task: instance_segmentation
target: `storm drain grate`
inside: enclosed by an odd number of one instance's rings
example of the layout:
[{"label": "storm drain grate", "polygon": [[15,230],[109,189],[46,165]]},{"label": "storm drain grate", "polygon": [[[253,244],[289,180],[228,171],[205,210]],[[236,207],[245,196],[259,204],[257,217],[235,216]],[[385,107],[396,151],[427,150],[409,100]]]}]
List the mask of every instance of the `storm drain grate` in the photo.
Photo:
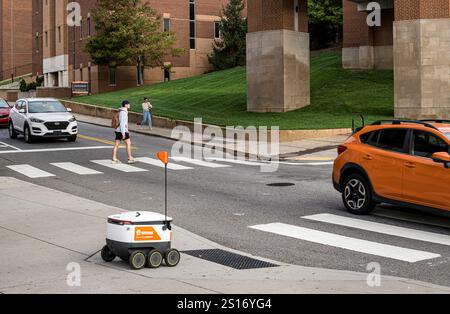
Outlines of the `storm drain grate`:
[{"label": "storm drain grate", "polygon": [[185,254],[205,260],[236,269],[240,270],[249,269],[265,268],[274,267],[278,267],[279,265],[274,264],[230,252],[225,251],[220,249],[207,249],[203,250],[184,251]]}]

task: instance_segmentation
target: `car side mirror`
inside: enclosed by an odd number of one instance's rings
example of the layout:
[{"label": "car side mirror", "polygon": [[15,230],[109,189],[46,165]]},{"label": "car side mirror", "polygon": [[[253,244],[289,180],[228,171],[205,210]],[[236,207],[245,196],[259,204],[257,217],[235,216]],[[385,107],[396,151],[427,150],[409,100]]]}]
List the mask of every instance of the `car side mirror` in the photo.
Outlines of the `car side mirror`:
[{"label": "car side mirror", "polygon": [[71,108],[67,108],[67,112],[71,113],[72,111],[72,109]]},{"label": "car side mirror", "polygon": [[432,157],[433,161],[437,163],[443,163],[446,168],[450,168],[450,154],[446,152],[439,152],[432,155]]},{"label": "car side mirror", "polygon": [[24,114],[26,113],[26,110],[25,109],[21,109],[20,108],[19,113]]}]

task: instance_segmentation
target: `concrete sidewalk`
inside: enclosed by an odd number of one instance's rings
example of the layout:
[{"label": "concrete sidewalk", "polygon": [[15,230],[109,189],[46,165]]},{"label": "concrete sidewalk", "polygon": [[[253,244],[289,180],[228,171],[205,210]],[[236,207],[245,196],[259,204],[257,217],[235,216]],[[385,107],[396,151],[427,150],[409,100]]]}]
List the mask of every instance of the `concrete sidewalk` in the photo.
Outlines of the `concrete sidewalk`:
[{"label": "concrete sidewalk", "polygon": [[[337,156],[336,148],[348,138],[348,135],[338,135],[336,136],[313,139],[308,139],[299,141],[285,142],[280,143],[278,159],[288,161],[333,161]],[[243,143],[244,149],[239,149],[239,142],[231,143],[236,148],[231,150],[227,147],[227,143],[231,144],[225,139],[220,138],[207,144],[191,140],[190,144],[195,145],[203,145],[203,147],[221,149],[225,152],[233,155],[238,153],[243,154],[252,159],[261,159],[257,152]],[[151,131],[146,126],[142,130],[139,125],[131,124],[129,126],[130,131],[141,134],[160,137],[175,140],[179,139],[172,137],[172,129],[154,127]],[[94,117],[78,114],[74,114],[78,121],[106,127],[110,127],[111,123],[109,119]]]},{"label": "concrete sidewalk", "polygon": [[[366,284],[367,274],[351,272],[311,268],[289,265],[273,261],[278,267],[249,270],[238,270],[183,254],[181,262],[176,268],[145,269],[138,271],[131,271],[127,263],[118,260],[112,263],[104,263],[98,253],[105,243],[105,224],[107,216],[124,210],[8,177],[1,177],[0,196],[1,200],[0,209],[0,293],[156,293],[163,294],[246,293],[251,294],[290,293],[450,293],[450,288],[400,278],[382,277],[380,287],[370,287]],[[174,227],[174,247],[181,251],[203,249],[221,249],[247,256],[247,254],[228,249],[179,227]],[[81,287],[71,287],[66,283],[72,269],[76,262],[81,268]],[[263,258],[254,257],[260,260],[269,261]]]}]

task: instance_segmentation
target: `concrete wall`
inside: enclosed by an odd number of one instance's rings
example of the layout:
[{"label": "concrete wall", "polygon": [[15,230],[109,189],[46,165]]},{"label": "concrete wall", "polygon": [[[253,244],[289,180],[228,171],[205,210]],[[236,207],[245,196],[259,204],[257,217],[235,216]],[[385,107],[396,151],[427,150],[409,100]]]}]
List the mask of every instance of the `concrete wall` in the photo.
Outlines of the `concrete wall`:
[{"label": "concrete wall", "polygon": [[427,19],[396,21],[394,25],[394,54],[395,76],[395,116],[401,118],[450,118],[450,18],[443,19]]},{"label": "concrete wall", "polygon": [[247,107],[248,111],[257,112],[284,112],[293,110],[304,107],[310,104],[310,65],[309,34],[286,30],[273,30],[271,31],[255,32],[247,34],[247,87],[248,85]]}]

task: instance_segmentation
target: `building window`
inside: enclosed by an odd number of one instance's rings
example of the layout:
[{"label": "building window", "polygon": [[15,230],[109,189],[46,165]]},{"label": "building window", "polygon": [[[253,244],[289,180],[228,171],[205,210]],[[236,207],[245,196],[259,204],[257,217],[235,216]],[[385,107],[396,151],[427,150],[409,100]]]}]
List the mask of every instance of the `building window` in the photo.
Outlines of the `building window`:
[{"label": "building window", "polygon": [[88,69],[88,75],[89,89],[89,93],[93,92],[92,91],[91,87],[92,81],[92,77],[91,66],[89,66]]},{"label": "building window", "polygon": [[83,39],[83,22],[81,18],[80,21],[80,39]]},{"label": "building window", "polygon": [[114,86],[116,85],[116,67],[114,66],[110,66],[109,69],[109,85]]},{"label": "building window", "polygon": [[195,37],[196,33],[195,12],[196,14],[195,5],[195,0],[189,0],[189,7],[190,27],[190,31],[189,29],[190,37],[190,49],[196,49],[196,41]]},{"label": "building window", "polygon": [[170,30],[170,19],[165,18],[164,20],[163,31],[165,32],[169,32]]},{"label": "building window", "polygon": [[37,33],[35,37],[36,50],[37,54],[40,50],[40,44],[39,37],[39,33]]},{"label": "building window", "polygon": [[61,26],[59,26],[58,29],[58,42],[61,43]]},{"label": "building window", "polygon": [[80,75],[80,81],[83,81],[83,69],[81,68],[79,69]]},{"label": "building window", "polygon": [[214,35],[215,39],[219,39],[222,38],[222,32],[220,28],[221,24],[221,22],[214,22]]},{"label": "building window", "polygon": [[48,32],[45,32],[45,44],[47,48],[48,46]]},{"label": "building window", "polygon": [[87,20],[87,35],[90,36],[91,36],[91,17],[88,17]]}]

